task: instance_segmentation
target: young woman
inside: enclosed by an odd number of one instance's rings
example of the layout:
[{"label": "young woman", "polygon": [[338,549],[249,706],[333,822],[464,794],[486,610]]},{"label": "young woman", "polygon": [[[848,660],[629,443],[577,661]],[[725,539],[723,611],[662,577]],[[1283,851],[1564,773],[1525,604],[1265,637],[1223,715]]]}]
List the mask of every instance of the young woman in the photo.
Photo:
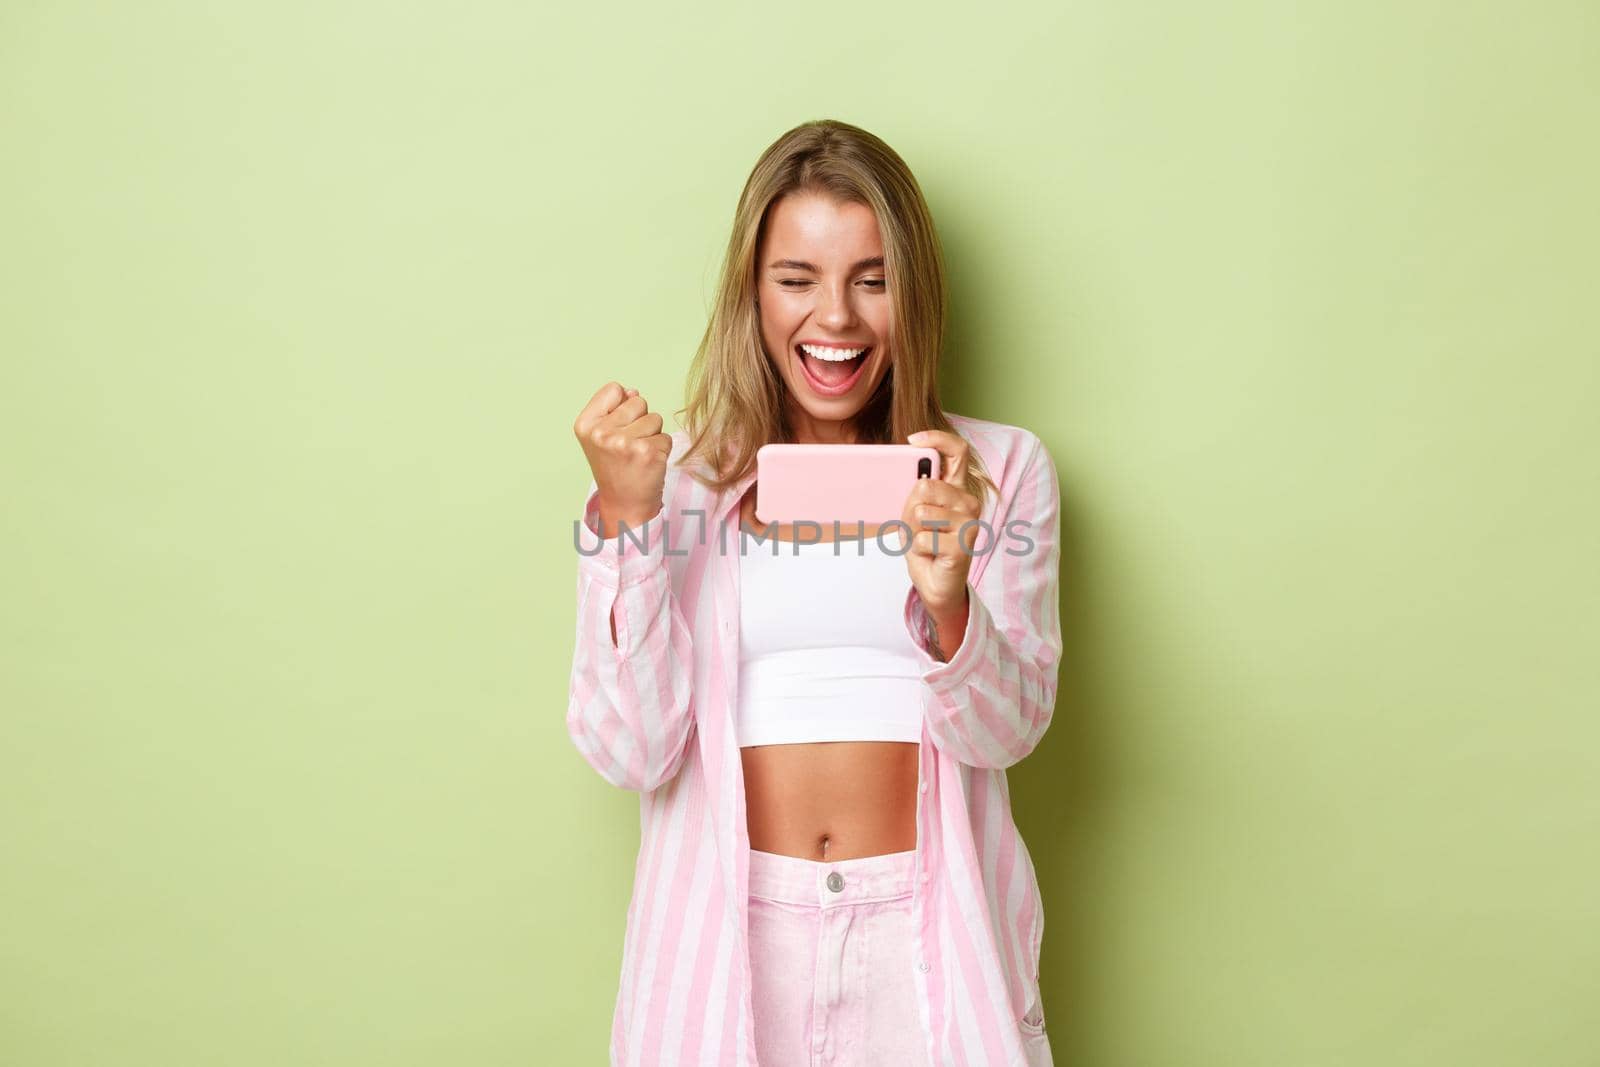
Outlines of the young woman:
[{"label": "young woman", "polygon": [[[1011,817],[1005,770],[1033,750],[1051,720],[1061,646],[1057,597],[1059,516],[1055,464],[1037,436],[1019,427],[943,412],[935,389],[947,301],[939,240],[919,187],[900,157],[877,137],[846,123],[816,120],[784,133],[758,160],[739,201],[715,307],[690,373],[686,428],[669,434],[638,391],[610,381],[589,400],[573,426],[594,475],[577,539],[578,617],[567,726],[578,752],[609,783],[641,793],[641,832],[610,1043],[613,1064],[867,1065],[1050,1064],[1037,972],[1044,919],[1033,863]],[[802,529],[758,524],[753,513],[756,449],[769,442],[926,444],[942,453],[942,477],[917,481],[896,524]]]}]

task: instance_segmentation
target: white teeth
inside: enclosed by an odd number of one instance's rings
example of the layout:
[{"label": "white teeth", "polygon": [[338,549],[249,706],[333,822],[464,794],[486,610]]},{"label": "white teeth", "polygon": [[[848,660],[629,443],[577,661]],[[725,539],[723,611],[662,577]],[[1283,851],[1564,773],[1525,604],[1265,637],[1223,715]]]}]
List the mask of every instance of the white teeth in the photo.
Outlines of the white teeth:
[{"label": "white teeth", "polygon": [[802,344],[798,346],[805,352],[819,359],[827,361],[844,361],[852,359],[864,352],[867,348],[855,348],[843,349]]}]

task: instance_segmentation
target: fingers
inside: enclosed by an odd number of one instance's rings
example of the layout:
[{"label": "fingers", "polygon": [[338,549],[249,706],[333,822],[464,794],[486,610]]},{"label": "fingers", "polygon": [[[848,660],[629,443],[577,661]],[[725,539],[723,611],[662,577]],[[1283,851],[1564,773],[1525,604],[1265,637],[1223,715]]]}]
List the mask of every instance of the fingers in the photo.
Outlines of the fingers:
[{"label": "fingers", "polygon": [[947,483],[930,479],[918,479],[908,494],[902,509],[900,519],[914,531],[920,527],[919,508],[927,506],[950,507],[956,503],[955,488]]},{"label": "fingers", "polygon": [[623,427],[622,432],[625,436],[646,437],[662,433],[663,421],[661,414],[653,412],[647,412]]},{"label": "fingers", "polygon": [[[911,519],[907,522],[912,532],[913,546],[926,555],[953,555],[962,551],[960,545],[964,544],[969,554],[974,550],[982,529],[976,516],[963,509],[942,508],[924,504],[913,506],[910,510]],[[937,535],[937,549],[935,549],[935,535]]]},{"label": "fingers", "polygon": [[920,503],[931,504],[948,508],[957,508],[969,502],[976,506],[976,499],[962,487],[941,480],[927,479],[919,479],[914,485],[908,496],[908,504],[914,505]]},{"label": "fingers", "polygon": [[619,454],[643,457],[647,457],[653,454],[670,455],[673,440],[670,434],[662,433],[639,435],[631,435],[622,430],[607,438],[607,446]]},{"label": "fingers", "polygon": [[[981,510],[978,499],[963,488],[941,480],[919,479],[909,493],[900,518],[911,531],[913,550],[924,556],[947,555],[962,551],[958,542],[966,545],[970,553],[979,539]],[[934,548],[934,532],[937,531],[938,549]]]},{"label": "fingers", "polygon": [[580,433],[586,428],[614,410],[617,406],[630,397],[636,390],[627,389],[614,381],[610,381],[601,386],[580,411],[575,424],[575,430]]},{"label": "fingers", "polygon": [[923,430],[908,436],[907,441],[914,445],[932,447],[939,452],[941,459],[940,481],[957,485],[965,485],[969,446],[967,441],[959,435],[940,430]]},{"label": "fingers", "polygon": [[962,524],[979,518],[974,512],[963,506],[949,507],[934,504],[913,502],[908,509],[909,523],[913,529],[932,528],[934,524],[943,523],[943,528],[953,529]]},{"label": "fingers", "polygon": [[965,550],[962,546],[965,539],[958,538],[956,527],[945,529],[920,531],[912,537],[910,553],[933,559],[952,559],[971,555],[970,544]]},{"label": "fingers", "polygon": [[601,418],[601,424],[616,429],[625,429],[648,412],[648,404],[643,396],[636,392],[620,403],[608,413]]},{"label": "fingers", "polygon": [[636,425],[648,412],[648,404],[637,389],[612,381],[602,386],[583,408],[574,424],[574,433],[581,438],[587,437],[597,430],[610,430],[621,431],[622,436],[634,437],[651,435],[661,431],[660,416],[654,416],[654,421]]}]

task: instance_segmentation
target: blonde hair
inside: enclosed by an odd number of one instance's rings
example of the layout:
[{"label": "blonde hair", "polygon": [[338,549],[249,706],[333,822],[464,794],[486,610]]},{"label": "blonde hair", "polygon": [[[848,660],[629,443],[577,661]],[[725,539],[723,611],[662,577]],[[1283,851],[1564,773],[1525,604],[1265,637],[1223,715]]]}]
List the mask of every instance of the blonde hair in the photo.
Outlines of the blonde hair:
[{"label": "blonde hair", "polygon": [[[778,138],[757,160],[740,197],[709,321],[689,370],[686,407],[676,412],[691,440],[678,465],[710,471],[693,476],[718,494],[748,474],[763,443],[792,441],[784,383],[765,354],[755,300],[757,252],[772,205],[790,193],[818,193],[842,203],[861,203],[874,212],[884,248],[888,292],[894,303],[890,366],[873,394],[854,419],[858,443],[906,443],[907,434],[931,428],[958,433],[943,412],[937,397],[937,370],[943,344],[948,299],[943,256],[935,226],[917,182],[900,156],[876,135],[835,119],[803,122]],[[965,488],[982,502],[994,485],[975,449],[970,449]]]}]

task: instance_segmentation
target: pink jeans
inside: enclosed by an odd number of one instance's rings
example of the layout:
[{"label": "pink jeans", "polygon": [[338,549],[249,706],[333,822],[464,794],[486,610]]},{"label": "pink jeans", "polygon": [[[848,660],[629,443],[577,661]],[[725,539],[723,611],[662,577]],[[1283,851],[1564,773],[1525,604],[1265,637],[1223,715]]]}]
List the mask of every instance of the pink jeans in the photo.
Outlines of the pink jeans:
[{"label": "pink jeans", "polygon": [[751,849],[749,864],[749,938],[757,1058],[762,1067],[873,1067],[927,1064],[927,1053],[915,979],[914,931],[911,904],[915,872],[915,850],[833,861],[817,861]]}]

